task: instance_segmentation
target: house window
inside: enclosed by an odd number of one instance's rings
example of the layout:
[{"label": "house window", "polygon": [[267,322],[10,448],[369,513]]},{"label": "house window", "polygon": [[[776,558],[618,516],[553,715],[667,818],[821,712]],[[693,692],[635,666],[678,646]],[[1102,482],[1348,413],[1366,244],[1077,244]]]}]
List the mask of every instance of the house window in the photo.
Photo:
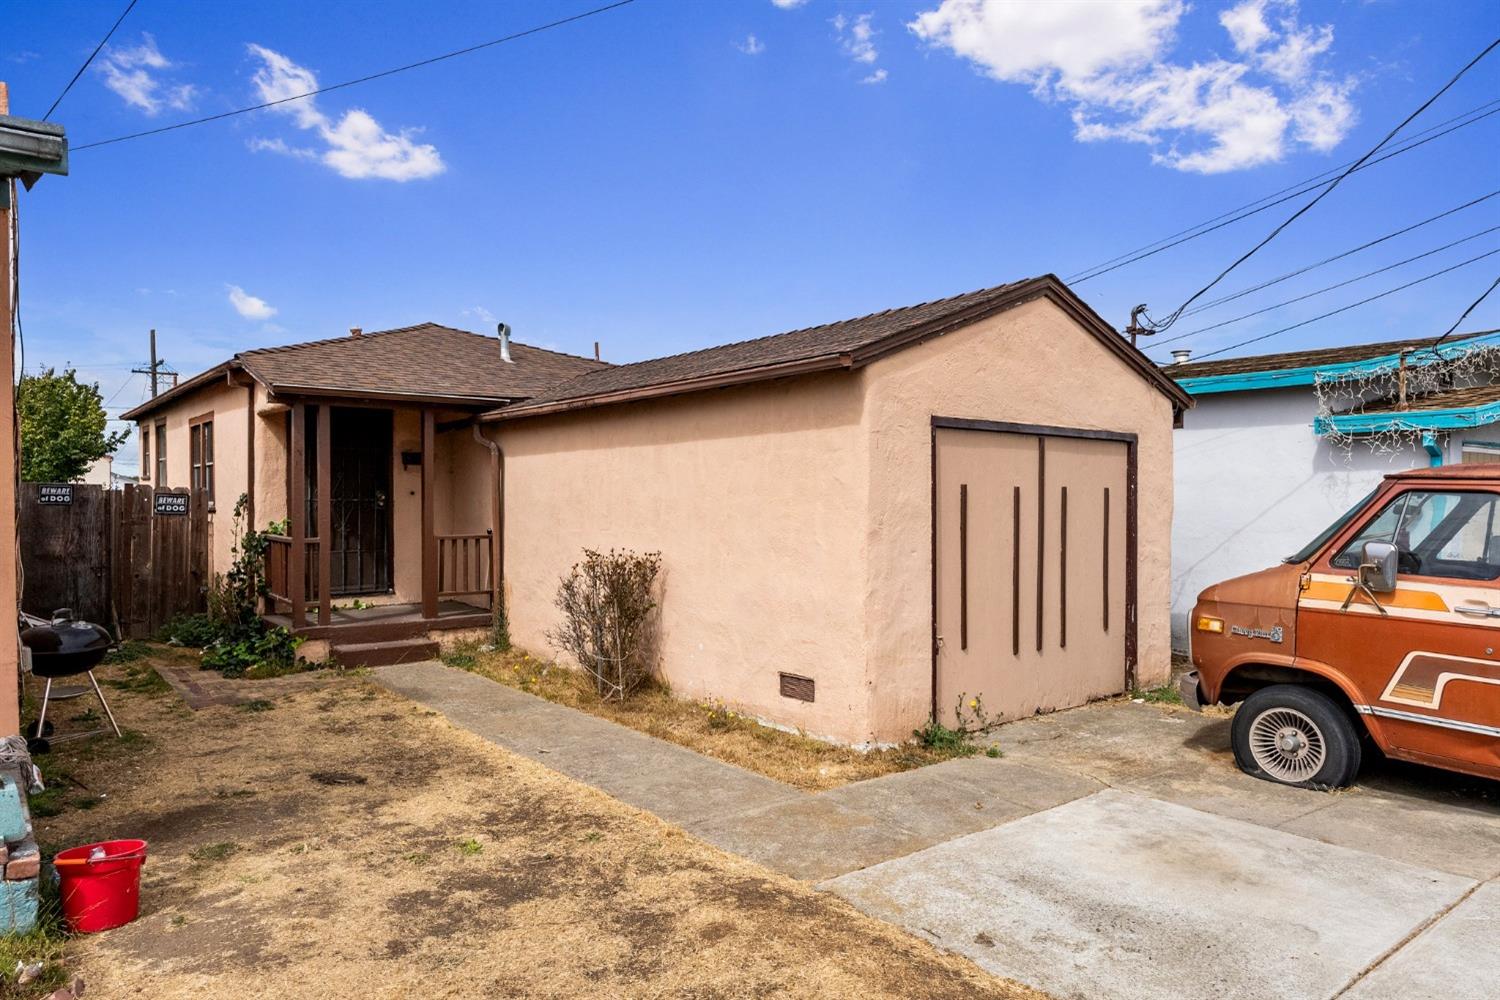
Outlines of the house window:
[{"label": "house window", "polygon": [[190,486],[194,492],[202,492],[211,509],[214,496],[213,422],[211,417],[198,417],[190,423]]},{"label": "house window", "polygon": [[156,451],[156,473],[155,484],[158,488],[167,486],[167,453],[166,426],[165,422],[160,422],[155,425]]},{"label": "house window", "polygon": [[152,431],[149,426],[141,427],[142,455],[140,474],[142,479],[150,481],[152,469],[151,446]]}]

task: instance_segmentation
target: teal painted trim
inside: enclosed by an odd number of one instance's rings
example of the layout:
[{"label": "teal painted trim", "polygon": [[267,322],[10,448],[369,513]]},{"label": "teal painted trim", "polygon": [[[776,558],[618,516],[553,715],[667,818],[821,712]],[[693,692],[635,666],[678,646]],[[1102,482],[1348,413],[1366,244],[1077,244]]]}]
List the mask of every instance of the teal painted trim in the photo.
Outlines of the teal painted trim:
[{"label": "teal painted trim", "polygon": [[1475,407],[1448,409],[1337,414],[1314,419],[1314,431],[1322,436],[1336,431],[1341,434],[1363,434],[1394,430],[1417,432],[1466,429],[1500,422],[1500,401]]},{"label": "teal painted trim", "polygon": [[1430,467],[1440,467],[1443,463],[1443,453],[1432,431],[1422,432],[1420,441],[1424,449],[1428,454]]},{"label": "teal painted trim", "polygon": [[[1312,366],[1226,375],[1191,377],[1176,380],[1183,389],[1193,396],[1230,392],[1313,385],[1320,375],[1326,378],[1358,372],[1374,372],[1399,365],[1400,354],[1389,354],[1359,361],[1332,365]],[[1479,345],[1500,344],[1500,332],[1409,355],[1408,364],[1415,366],[1436,363],[1435,353],[1443,360],[1455,357]],[[1170,364],[1163,369],[1170,374]]]}]

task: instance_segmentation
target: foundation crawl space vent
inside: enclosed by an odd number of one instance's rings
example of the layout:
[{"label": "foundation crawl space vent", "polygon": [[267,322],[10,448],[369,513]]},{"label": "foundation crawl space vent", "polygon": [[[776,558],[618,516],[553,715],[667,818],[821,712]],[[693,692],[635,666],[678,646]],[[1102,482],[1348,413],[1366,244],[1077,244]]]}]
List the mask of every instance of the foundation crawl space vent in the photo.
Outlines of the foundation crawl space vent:
[{"label": "foundation crawl space vent", "polygon": [[784,697],[813,703],[815,699],[815,683],[812,678],[782,672],[780,676],[780,694]]}]

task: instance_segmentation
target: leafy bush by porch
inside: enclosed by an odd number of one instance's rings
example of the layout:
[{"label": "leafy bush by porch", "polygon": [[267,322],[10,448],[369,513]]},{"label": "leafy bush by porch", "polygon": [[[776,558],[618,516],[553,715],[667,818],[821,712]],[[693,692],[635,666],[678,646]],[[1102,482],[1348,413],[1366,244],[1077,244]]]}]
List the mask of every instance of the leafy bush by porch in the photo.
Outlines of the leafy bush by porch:
[{"label": "leafy bush by porch", "polygon": [[175,617],[158,637],[175,644],[203,649],[201,667],[220,671],[227,676],[258,675],[271,676],[292,671],[299,663],[296,652],[303,640],[282,627],[269,627],[260,616],[260,604],[267,591],[263,568],[268,536],[281,526],[274,524],[264,533],[245,526],[249,500],[241,493],[232,512],[234,539],[230,569],[221,577],[216,577],[208,592],[208,612]]}]

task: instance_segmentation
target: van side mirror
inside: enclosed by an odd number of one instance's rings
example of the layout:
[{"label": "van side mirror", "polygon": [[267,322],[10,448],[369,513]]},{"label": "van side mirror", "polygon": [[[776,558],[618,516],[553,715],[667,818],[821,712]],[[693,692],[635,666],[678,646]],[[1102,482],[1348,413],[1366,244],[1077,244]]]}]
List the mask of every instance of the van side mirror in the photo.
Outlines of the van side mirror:
[{"label": "van side mirror", "polygon": [[1395,590],[1397,585],[1399,552],[1396,546],[1388,542],[1370,541],[1364,544],[1362,550],[1362,562],[1359,568],[1359,582],[1370,590],[1379,593],[1387,593]]}]

